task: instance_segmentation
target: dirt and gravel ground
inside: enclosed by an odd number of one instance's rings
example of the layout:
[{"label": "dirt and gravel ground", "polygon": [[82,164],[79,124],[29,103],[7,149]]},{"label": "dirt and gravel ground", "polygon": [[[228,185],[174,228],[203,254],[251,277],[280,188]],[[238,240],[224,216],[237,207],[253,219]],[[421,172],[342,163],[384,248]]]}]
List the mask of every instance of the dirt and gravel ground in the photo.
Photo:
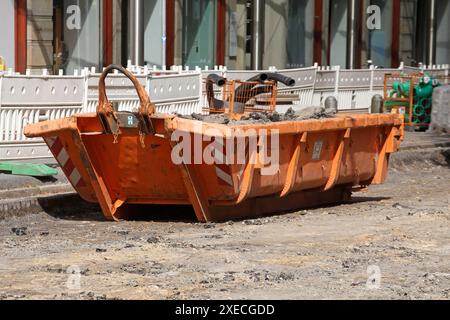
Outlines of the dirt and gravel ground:
[{"label": "dirt and gravel ground", "polygon": [[422,152],[401,152],[393,162],[388,180],[385,185],[371,187],[369,192],[356,194],[351,203],[252,220],[213,224],[196,223],[191,209],[183,208],[168,213],[166,208],[155,208],[156,212],[165,215],[164,219],[157,219],[157,214],[151,217],[152,221],[138,221],[115,223],[105,222],[99,212],[78,212],[63,205],[39,214],[8,218],[0,221],[0,299],[31,299],[35,298],[90,299],[211,299],[299,299],[303,298],[320,299],[326,298],[341,299],[450,299],[450,164],[448,150],[445,157],[441,149]]}]

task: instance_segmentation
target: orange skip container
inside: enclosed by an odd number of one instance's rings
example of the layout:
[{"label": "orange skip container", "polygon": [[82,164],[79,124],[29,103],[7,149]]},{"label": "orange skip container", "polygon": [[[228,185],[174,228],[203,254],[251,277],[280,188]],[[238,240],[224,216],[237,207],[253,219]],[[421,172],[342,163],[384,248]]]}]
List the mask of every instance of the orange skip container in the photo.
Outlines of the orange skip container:
[{"label": "orange skip container", "polygon": [[[259,216],[344,201],[350,198],[352,191],[359,191],[371,184],[383,183],[387,174],[390,154],[397,151],[403,136],[403,116],[399,113],[366,115],[343,114],[327,119],[227,126],[222,124],[207,123],[166,114],[157,114],[144,89],[131,73],[121,67],[109,66],[100,79],[98,113],[77,115],[67,118],[28,125],[25,130],[26,137],[43,137],[70,182],[84,200],[99,203],[107,220],[127,219],[133,212],[133,204],[192,204],[199,221],[216,221]],[[223,144],[235,145],[233,134],[239,131],[252,132],[259,146],[272,140],[261,138],[264,133],[277,133],[279,157],[276,170],[270,174],[262,174],[267,165],[254,159],[260,159],[260,149],[248,151],[242,164],[205,163],[173,163],[172,152],[178,143],[171,138],[174,132],[188,136],[195,140],[195,134],[204,137],[200,150],[204,151],[220,134],[223,138]],[[135,85],[141,104],[138,112],[116,112],[107,100],[104,81],[110,69],[117,69],[124,73]],[[191,148],[191,159],[195,158],[194,147]]]}]

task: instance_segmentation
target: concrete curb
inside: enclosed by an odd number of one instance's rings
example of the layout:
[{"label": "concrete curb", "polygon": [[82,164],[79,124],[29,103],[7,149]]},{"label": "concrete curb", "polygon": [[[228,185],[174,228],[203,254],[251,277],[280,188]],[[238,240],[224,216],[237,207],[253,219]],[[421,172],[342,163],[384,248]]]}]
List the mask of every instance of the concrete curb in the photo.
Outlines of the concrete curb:
[{"label": "concrete curb", "polygon": [[49,195],[38,195],[34,196],[0,200],[0,220],[1,220],[11,217],[23,216],[31,214],[36,214],[42,212],[46,212],[53,215],[66,215],[77,214],[81,212],[98,212],[101,208],[96,204],[89,203],[81,199],[79,195],[73,191],[71,192],[62,192]]},{"label": "concrete curb", "polygon": [[[0,220],[8,217],[17,216],[21,216],[29,214],[33,214],[38,213],[43,211],[42,201],[44,201],[40,199],[46,199],[36,196],[32,196],[30,197],[26,197],[0,200]],[[68,195],[69,193],[59,193],[48,197],[48,198]]]},{"label": "concrete curb", "polygon": [[420,164],[420,166],[428,166],[432,165],[437,166],[450,166],[450,146],[448,147],[417,148],[412,148],[404,149],[399,152],[392,154],[389,166],[392,169],[397,169],[402,170],[414,165]]},{"label": "concrete curb", "polygon": [[74,192],[73,187],[68,183],[60,183],[56,184],[41,186],[37,186],[17,188],[4,190],[0,190],[0,201],[15,198],[22,198],[39,196],[46,195],[51,195],[61,193],[67,193]]},{"label": "concrete curb", "polygon": [[410,146],[400,147],[400,151],[398,152],[406,151],[423,150],[427,149],[444,148],[450,148],[450,140],[449,142],[439,143],[433,143],[420,145],[416,145]]}]

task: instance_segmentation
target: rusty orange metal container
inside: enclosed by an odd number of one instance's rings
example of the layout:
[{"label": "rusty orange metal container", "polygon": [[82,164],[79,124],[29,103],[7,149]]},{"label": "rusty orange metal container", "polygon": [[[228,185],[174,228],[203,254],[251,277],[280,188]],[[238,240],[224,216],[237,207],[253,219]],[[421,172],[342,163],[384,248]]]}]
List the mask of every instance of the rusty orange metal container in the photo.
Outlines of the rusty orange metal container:
[{"label": "rusty orange metal container", "polygon": [[[100,99],[97,113],[76,115],[69,118],[38,123],[26,126],[26,136],[31,137],[43,137],[58,162],[75,189],[84,200],[99,203],[106,218],[110,220],[126,219],[133,214],[133,204],[192,204],[199,221],[216,221],[265,215],[325,204],[336,203],[349,199],[352,192],[363,189],[369,185],[382,183],[387,175],[390,154],[398,150],[400,142],[403,138],[403,116],[399,114],[352,115],[344,114],[329,119],[241,125],[231,126],[197,121],[166,114],[156,114],[144,90],[131,74],[119,67],[110,66],[100,80]],[[195,163],[174,161],[174,150],[179,147],[173,135],[189,137],[195,142],[196,136],[202,137],[200,151],[206,153],[212,142],[216,145],[236,146],[237,132],[251,132],[244,140],[246,144],[244,161],[237,163],[201,161]],[[104,84],[106,73],[113,68],[120,69],[134,82],[141,100],[141,107],[137,113],[123,113],[114,111],[106,98]],[[277,167],[268,174],[263,172],[269,168],[260,155],[262,148],[251,149],[247,146],[252,138],[258,146],[275,142],[275,132],[278,144],[271,152],[278,152]],[[196,150],[194,146],[189,150],[183,149],[183,156],[189,156],[194,160]]]}]

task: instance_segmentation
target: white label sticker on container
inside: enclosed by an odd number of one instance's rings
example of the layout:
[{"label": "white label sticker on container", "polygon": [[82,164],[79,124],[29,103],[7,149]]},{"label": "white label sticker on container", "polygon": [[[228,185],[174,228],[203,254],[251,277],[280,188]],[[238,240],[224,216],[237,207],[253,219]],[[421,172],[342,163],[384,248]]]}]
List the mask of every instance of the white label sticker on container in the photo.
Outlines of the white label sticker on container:
[{"label": "white label sticker on container", "polygon": [[312,160],[319,160],[321,156],[322,147],[323,145],[323,141],[319,141],[321,140],[315,142],[313,150]]}]

